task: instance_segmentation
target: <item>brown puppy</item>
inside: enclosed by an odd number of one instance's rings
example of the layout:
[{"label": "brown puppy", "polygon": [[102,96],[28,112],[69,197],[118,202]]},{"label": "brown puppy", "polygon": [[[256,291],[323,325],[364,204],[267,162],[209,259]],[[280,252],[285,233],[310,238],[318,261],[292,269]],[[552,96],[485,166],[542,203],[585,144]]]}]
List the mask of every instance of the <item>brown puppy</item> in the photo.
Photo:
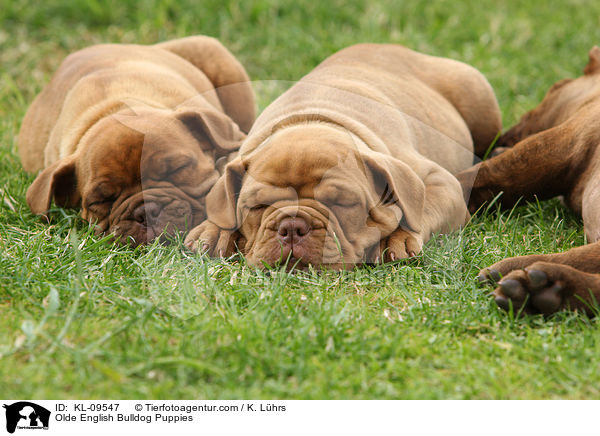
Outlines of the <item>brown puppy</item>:
[{"label": "brown puppy", "polygon": [[204,197],[219,176],[215,162],[237,150],[255,118],[254,96],[244,67],[216,40],[210,37],[196,36],[150,46],[109,44],[89,47],[68,56],[45,88],[35,99],[24,118],[18,138],[20,156],[25,170],[32,172],[43,169],[27,191],[27,201],[33,213],[45,214],[53,199],[58,206],[83,207],[82,218],[97,223],[98,233],[109,232],[135,245],[146,243],[163,233],[168,234],[197,225],[205,219]]},{"label": "brown puppy", "polygon": [[241,148],[239,157],[227,165],[224,173],[207,197],[208,220],[190,232],[185,242],[194,250],[208,250],[211,255],[227,255],[233,252],[236,243],[253,266],[289,261],[288,266],[324,265],[333,268],[384,259],[391,260],[415,256],[432,233],[457,230],[469,217],[455,173],[470,166],[473,161],[473,142],[477,153],[483,153],[501,127],[499,108],[490,85],[477,70],[460,62],[424,55],[396,45],[361,44],[345,49],[328,58],[274,102],[261,114]]},{"label": "brown puppy", "polygon": [[558,254],[524,256],[503,260],[481,271],[480,280],[503,278],[494,292],[496,303],[507,310],[511,301],[514,309],[524,308],[527,312],[550,313],[567,308],[591,312],[591,304],[600,300],[600,196],[600,128],[597,123],[600,116],[600,48],[594,47],[589,53],[589,62],[580,78],[560,80],[550,89],[540,105],[522,117],[521,121],[500,138],[499,145],[508,148],[505,152],[462,173],[458,176],[469,199],[469,209],[473,211],[503,191],[500,200],[503,206],[511,207],[520,198],[531,199],[535,196],[541,199],[564,195],[567,204],[583,218],[585,231],[589,245]]}]

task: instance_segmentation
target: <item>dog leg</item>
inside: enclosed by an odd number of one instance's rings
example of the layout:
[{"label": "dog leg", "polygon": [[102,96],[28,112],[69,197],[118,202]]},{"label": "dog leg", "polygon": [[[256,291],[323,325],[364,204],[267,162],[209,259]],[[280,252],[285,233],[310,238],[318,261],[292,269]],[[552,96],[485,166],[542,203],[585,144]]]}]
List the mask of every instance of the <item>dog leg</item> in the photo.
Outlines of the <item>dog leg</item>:
[{"label": "dog leg", "polygon": [[241,63],[215,38],[204,36],[192,36],[158,44],[155,46],[169,51],[187,60],[203,72],[213,84],[226,114],[230,116],[238,125],[243,132],[248,133],[254,121],[256,115],[255,100],[249,77]]},{"label": "dog leg", "polygon": [[540,199],[545,199],[569,192],[577,177],[585,169],[587,153],[581,148],[573,130],[563,124],[527,138],[498,156],[480,163],[458,174],[457,177],[461,183],[471,213],[475,212],[482,204],[491,200],[502,191],[503,193],[499,200],[504,207],[513,206],[521,197],[528,200],[536,196]]},{"label": "dog leg", "polygon": [[600,168],[596,168],[587,179],[583,193],[582,200],[582,217],[583,219],[585,232],[588,242],[595,242],[600,241]]},{"label": "dog leg", "polygon": [[496,303],[505,310],[512,310],[516,312],[522,309],[527,313],[536,313],[549,314],[565,309],[578,310],[591,315],[597,311],[595,307],[600,297],[600,275],[586,273],[567,265],[544,262],[535,262],[524,269],[515,270],[502,279],[493,293]]},{"label": "dog leg", "polygon": [[503,260],[483,269],[479,272],[478,279],[481,282],[496,282],[505,277],[512,271],[524,269],[536,262],[541,262],[566,265],[586,273],[600,274],[600,242],[574,248],[562,253],[532,255],[508,258]]}]

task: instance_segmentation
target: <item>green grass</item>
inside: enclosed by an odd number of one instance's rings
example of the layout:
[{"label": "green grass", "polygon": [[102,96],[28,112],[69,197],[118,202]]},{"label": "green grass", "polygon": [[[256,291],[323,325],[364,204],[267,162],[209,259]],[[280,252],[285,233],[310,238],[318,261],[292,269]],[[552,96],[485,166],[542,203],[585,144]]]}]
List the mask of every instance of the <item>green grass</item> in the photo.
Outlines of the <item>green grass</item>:
[{"label": "green grass", "polygon": [[333,399],[358,398],[600,398],[600,330],[596,321],[571,313],[515,319],[497,309],[485,290],[476,287],[474,279],[478,269],[507,256],[563,250],[584,243],[581,222],[555,200],[500,213],[493,208],[475,219],[463,232],[438,237],[427,244],[422,255],[414,261],[343,272],[288,274],[277,271],[257,272],[238,257],[227,262],[191,255],[179,246],[119,247],[95,236],[73,211],[55,210],[52,225],[46,225],[30,214],[23,197],[32,177],[21,170],[15,139],[24,111],[66,54],[90,44],[105,42],[153,42],[198,33],[219,37],[244,63],[257,86],[261,109],[285,87],[285,81],[296,81],[332,52],[356,42],[397,42],[427,53],[460,59],[481,69],[495,88],[507,127],[540,100],[549,86],[560,78],[577,76],[587,62],[587,52],[595,43],[600,3],[591,0],[556,2],[484,1],[372,2],[220,1],[163,0],[127,1],[57,0],[44,2],[0,0],[0,351],[0,392],[4,398],[329,398]]}]

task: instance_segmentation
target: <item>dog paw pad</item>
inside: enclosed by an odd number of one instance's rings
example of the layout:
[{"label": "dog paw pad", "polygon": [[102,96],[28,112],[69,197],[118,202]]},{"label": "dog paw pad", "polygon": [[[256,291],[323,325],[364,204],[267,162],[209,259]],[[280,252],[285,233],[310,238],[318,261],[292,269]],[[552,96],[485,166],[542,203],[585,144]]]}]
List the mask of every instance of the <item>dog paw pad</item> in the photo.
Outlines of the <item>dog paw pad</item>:
[{"label": "dog paw pad", "polygon": [[527,272],[529,284],[529,288],[533,291],[541,290],[548,285],[548,277],[546,273],[540,270],[528,270]]},{"label": "dog paw pad", "polygon": [[563,290],[563,286],[560,282],[556,282],[551,286],[536,294],[532,298],[532,302],[533,306],[537,308],[541,313],[545,314],[549,314],[554,312],[558,310],[561,305],[562,301],[562,297],[561,292]]},{"label": "dog paw pad", "polygon": [[518,280],[510,279],[506,279],[498,284],[500,289],[505,296],[513,300],[520,300],[524,299],[527,293],[522,284]]}]

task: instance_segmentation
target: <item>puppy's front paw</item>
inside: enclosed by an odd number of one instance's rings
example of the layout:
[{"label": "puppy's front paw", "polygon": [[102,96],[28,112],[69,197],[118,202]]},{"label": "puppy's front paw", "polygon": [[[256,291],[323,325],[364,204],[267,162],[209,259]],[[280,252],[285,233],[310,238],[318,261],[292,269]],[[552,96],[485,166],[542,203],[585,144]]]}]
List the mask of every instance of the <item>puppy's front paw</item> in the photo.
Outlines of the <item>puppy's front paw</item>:
[{"label": "puppy's front paw", "polygon": [[210,256],[215,257],[227,257],[235,253],[236,247],[236,243],[239,238],[239,232],[235,231],[224,230],[209,221],[206,221],[191,230],[185,239],[184,244],[187,248],[195,252],[206,253]]},{"label": "puppy's front paw", "polygon": [[384,262],[388,262],[413,257],[420,253],[423,245],[422,238],[419,234],[413,233],[403,229],[399,228],[387,237],[380,245],[380,256],[383,255]]}]

